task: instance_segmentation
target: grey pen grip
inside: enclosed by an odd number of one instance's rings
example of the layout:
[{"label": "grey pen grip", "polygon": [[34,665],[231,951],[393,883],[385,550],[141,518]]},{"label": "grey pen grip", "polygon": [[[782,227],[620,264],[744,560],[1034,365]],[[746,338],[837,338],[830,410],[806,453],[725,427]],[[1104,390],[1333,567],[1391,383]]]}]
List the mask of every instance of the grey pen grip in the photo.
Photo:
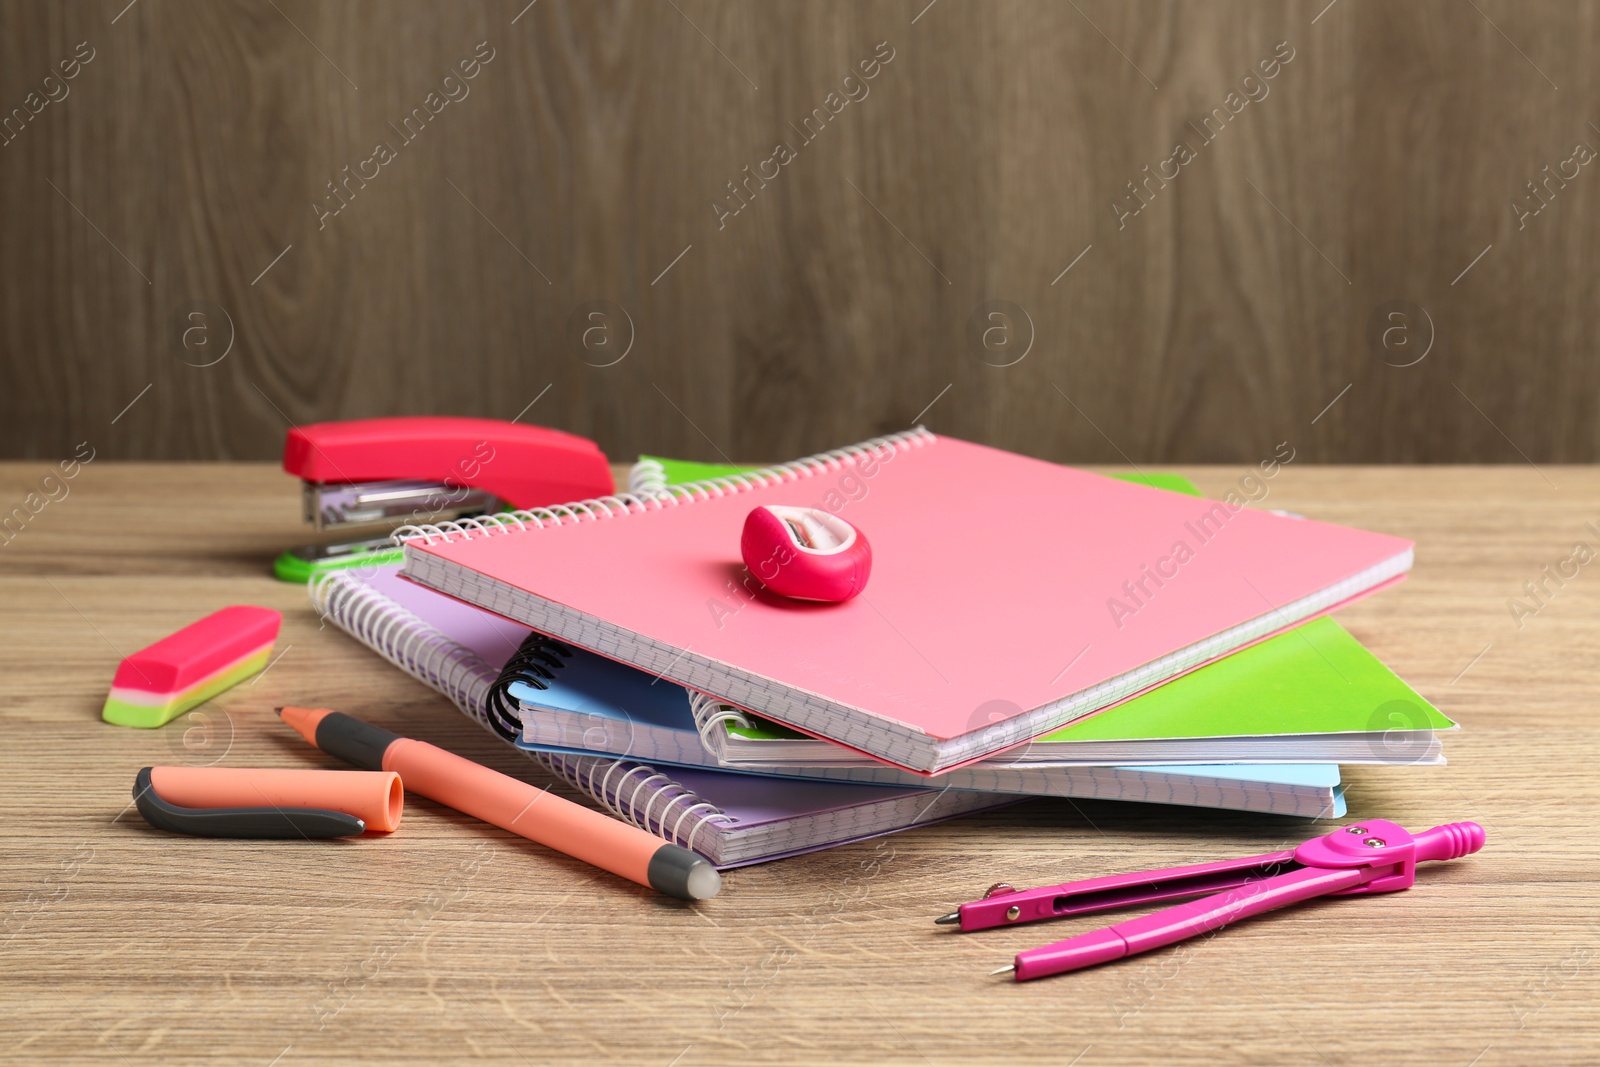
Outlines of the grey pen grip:
[{"label": "grey pen grip", "polygon": [[383,755],[392,743],[401,739],[401,735],[338,712],[331,712],[322,718],[316,729],[316,744],[319,749],[357,767],[368,770],[383,770]]}]

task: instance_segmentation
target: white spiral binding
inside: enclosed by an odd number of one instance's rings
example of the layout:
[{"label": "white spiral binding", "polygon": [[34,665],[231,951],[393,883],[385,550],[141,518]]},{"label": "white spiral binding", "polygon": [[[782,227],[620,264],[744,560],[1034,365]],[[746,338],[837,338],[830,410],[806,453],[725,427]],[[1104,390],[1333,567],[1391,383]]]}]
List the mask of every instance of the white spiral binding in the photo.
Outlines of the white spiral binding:
[{"label": "white spiral binding", "polygon": [[309,591],[316,612],[370,647],[396,666],[446,695],[460,709],[487,727],[484,709],[486,695],[498,672],[470,649],[446,637],[418,617],[375,590],[347,575],[336,572],[314,578]]},{"label": "white spiral binding", "polygon": [[628,482],[628,491],[630,495],[643,497],[659,495],[667,490],[667,479],[666,468],[659,460],[646,458],[638,460],[630,470]]},{"label": "white spiral binding", "polygon": [[745,712],[698,691],[688,690],[691,714],[703,746],[711,754],[721,760],[725,757],[725,730],[718,730],[719,724],[727,724],[749,730],[754,726]]},{"label": "white spiral binding", "polygon": [[436,538],[450,543],[456,534],[469,541],[477,531],[485,536],[525,529],[530,525],[542,529],[547,522],[556,525],[613,518],[617,515],[655,510],[697,500],[721,497],[838,470],[847,462],[880,454],[885,449],[920,448],[936,440],[933,434],[920,426],[912,430],[885,436],[756,471],[660,488],[648,493],[627,493],[541,508],[519,510],[440,523],[402,526],[391,535],[397,546],[415,540],[431,545]]},{"label": "white spiral binding", "polygon": [[[731,825],[736,821],[715,805],[675,782],[668,776],[645,764],[594,757],[540,753],[537,759],[544,767],[583,791],[625,821],[693,851],[696,835],[705,824]],[[669,832],[666,821],[675,810],[677,816]],[[643,809],[638,806],[640,792],[646,792]],[[652,818],[652,807],[659,801],[661,810]],[[596,783],[595,776],[603,766],[605,774]],[[683,832],[684,822],[692,820],[687,833]],[[647,791],[653,783],[661,783],[652,791]],[[624,801],[624,790],[631,786]]]}]

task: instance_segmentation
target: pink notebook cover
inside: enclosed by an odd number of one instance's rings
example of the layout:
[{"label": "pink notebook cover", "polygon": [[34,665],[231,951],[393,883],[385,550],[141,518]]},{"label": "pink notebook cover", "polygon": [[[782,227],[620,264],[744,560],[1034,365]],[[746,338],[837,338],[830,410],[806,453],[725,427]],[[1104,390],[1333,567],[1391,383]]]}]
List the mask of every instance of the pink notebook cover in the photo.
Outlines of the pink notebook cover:
[{"label": "pink notebook cover", "polygon": [[[544,524],[446,532],[406,539],[406,574],[416,580],[564,639],[913,770],[941,770],[1035,736],[1385,584],[1410,567],[1410,541],[1157,490],[918,430],[841,460],[815,457],[754,485],[699,493],[693,499],[544,517]],[[873,544],[874,568],[864,593],[843,605],[804,603],[775,598],[748,579],[738,551],[744,517],[758,503],[824,507],[858,526]]]}]

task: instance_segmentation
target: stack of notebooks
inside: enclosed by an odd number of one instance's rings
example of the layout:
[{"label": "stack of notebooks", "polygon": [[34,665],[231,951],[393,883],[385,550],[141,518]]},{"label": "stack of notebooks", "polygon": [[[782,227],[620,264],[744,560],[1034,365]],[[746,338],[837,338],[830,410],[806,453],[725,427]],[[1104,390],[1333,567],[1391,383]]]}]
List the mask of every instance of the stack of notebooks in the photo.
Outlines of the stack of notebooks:
[{"label": "stack of notebooks", "polygon": [[[311,592],[325,616],[614,812],[725,867],[778,858],[1040,796],[1100,798],[1322,817],[1343,815],[1340,763],[1442,764],[1438,733],[1455,727],[1325,613],[1401,579],[1412,561],[1409,541],[1197,497],[1191,484],[1167,475],[1117,480],[917,430],[771,468],[741,469],[646,458],[637,466],[627,495],[400,531],[404,564],[328,575]],[[865,592],[844,604],[799,603],[769,594],[742,566],[738,544],[745,515],[760,503],[819,508],[849,520],[872,540],[875,567]]]}]

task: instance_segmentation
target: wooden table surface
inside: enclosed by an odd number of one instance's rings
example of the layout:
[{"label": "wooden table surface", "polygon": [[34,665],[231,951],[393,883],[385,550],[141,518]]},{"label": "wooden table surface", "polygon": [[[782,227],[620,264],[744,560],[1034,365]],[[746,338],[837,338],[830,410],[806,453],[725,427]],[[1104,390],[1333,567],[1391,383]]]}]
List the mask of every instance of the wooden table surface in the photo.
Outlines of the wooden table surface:
[{"label": "wooden table surface", "polygon": [[[539,782],[542,774],[420,685],[312,614],[303,590],[271,579],[270,559],[300,541],[298,486],[270,465],[120,465],[91,463],[1,547],[5,761],[0,783],[0,1056],[10,1061],[192,1064],[427,1063],[829,1064],[1424,1063],[1435,1066],[1594,1062],[1600,1054],[1600,870],[1595,843],[1600,568],[1583,567],[1518,628],[1507,602],[1584,542],[1599,547],[1600,468],[1284,468],[1265,504],[1417,539],[1413,578],[1339,614],[1344,625],[1464,728],[1447,739],[1448,767],[1348,768],[1350,817],[1385,817],[1414,828],[1468,818],[1486,825],[1489,845],[1475,857],[1427,869],[1412,892],[1321,902],[1241,924],[1203,941],[1088,972],[1020,985],[985,976],[1014,953],[1097,921],[959,936],[929,921],[999,879],[1027,885],[1267,851],[1330,830],[1331,824],[1196,809],[1050,800],[728,874],[722,895],[693,910],[414,797],[394,837],[321,844],[192,840],[149,829],[128,806],[135,771],[146,764],[326,765],[270,713],[286,701],[340,707]],[[97,714],[120,657],[227,603],[272,605],[286,614],[278,658],[266,673],[158,732],[110,727]],[[38,490],[44,463],[0,463],[0,512]],[[1245,469],[1184,469],[1211,496],[1237,484]]]}]

